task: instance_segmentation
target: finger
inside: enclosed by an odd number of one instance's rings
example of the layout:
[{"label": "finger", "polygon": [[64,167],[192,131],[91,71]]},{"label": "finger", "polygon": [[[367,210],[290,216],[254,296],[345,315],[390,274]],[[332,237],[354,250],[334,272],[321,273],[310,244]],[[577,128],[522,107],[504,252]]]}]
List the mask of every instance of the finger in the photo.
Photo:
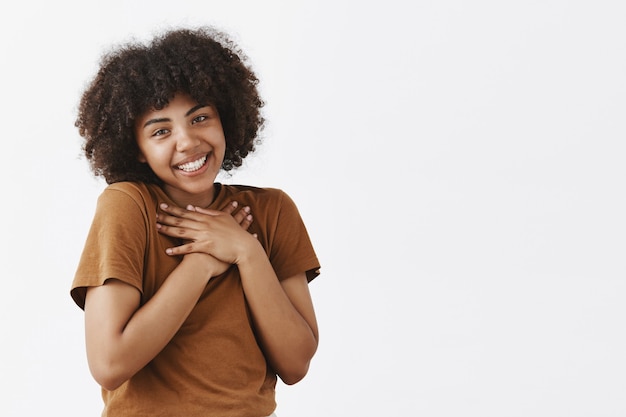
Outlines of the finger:
[{"label": "finger", "polygon": [[223,213],[228,213],[227,211],[228,207],[226,207],[223,211],[208,209],[196,206],[189,206],[191,213],[191,211],[203,214],[212,215],[210,216],[215,216],[219,215]]},{"label": "finger", "polygon": [[202,208],[198,207],[189,207],[190,211],[195,211],[199,213],[212,215],[216,215],[222,213],[231,214],[237,223],[241,225],[246,231],[253,220],[250,207],[246,206],[232,214],[238,206],[238,202],[234,201],[221,211],[222,212]]},{"label": "finger", "polygon": [[176,226],[171,226],[158,222],[156,226],[159,232],[165,235],[182,239],[192,240],[195,238],[194,231],[190,229],[182,227]]},{"label": "finger", "polygon": [[244,230],[248,230],[249,226],[251,225],[253,221],[253,217],[251,214],[247,214],[242,220],[240,223],[240,225]]},{"label": "finger", "polygon": [[[251,211],[250,207],[246,206],[247,207],[244,207],[240,210],[236,212],[233,216],[237,223],[238,223],[243,226],[244,221],[246,221],[247,217],[251,215]],[[251,218],[250,220],[249,218],[248,227],[251,222]]]},{"label": "finger", "polygon": [[[207,214],[214,215],[214,213],[207,210],[204,210],[205,213],[198,214],[199,212],[196,207],[190,205],[185,209],[174,206],[169,206],[164,203],[160,205],[161,212],[157,212],[157,223],[166,224],[172,226],[185,227],[191,229],[197,229],[197,225],[206,217],[201,214]],[[222,213],[217,211],[215,213]]]},{"label": "finger", "polygon": [[186,217],[181,217],[165,214],[167,213],[157,213],[157,224],[174,227],[198,230],[200,226],[200,222],[194,218],[190,215],[186,215]]},{"label": "finger", "polygon": [[194,252],[193,251],[193,243],[187,243],[189,244],[185,244],[173,247],[167,248],[166,251],[167,254],[173,256],[179,255],[183,255]]},{"label": "finger", "polygon": [[222,209],[222,211],[228,214],[232,214],[237,208],[239,204],[238,203],[237,201],[232,201],[232,202]]},{"label": "finger", "polygon": [[160,210],[171,215],[179,217],[183,217],[191,212],[190,210],[186,208],[182,208],[174,205],[169,205],[165,203],[161,203],[159,206]]}]

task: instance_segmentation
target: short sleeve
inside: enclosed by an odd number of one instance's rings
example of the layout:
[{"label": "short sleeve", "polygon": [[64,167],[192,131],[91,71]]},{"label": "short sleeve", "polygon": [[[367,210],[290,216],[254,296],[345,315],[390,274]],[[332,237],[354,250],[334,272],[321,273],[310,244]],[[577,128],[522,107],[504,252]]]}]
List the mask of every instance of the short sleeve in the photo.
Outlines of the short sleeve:
[{"label": "short sleeve", "polygon": [[147,237],[147,218],[135,196],[123,189],[109,188],[105,189],[98,199],[96,210],[75,275],[70,292],[73,299],[80,308],[84,308],[87,287],[103,285],[107,279],[116,278],[133,286],[142,292],[142,275]]},{"label": "short sleeve", "polygon": [[284,279],[305,271],[309,282],[319,275],[320,265],[304,223],[294,202],[285,192],[280,191],[277,207],[276,221],[272,235],[269,257],[279,279]]}]

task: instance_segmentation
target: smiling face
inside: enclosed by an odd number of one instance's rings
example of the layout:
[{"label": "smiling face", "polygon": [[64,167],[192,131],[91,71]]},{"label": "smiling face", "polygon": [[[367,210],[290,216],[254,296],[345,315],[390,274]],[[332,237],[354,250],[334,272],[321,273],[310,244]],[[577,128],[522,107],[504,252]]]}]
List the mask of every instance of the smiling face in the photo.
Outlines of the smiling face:
[{"label": "smiling face", "polygon": [[225,138],[219,114],[214,106],[197,102],[186,94],[177,94],[166,107],[160,110],[150,110],[137,119],[135,125],[135,135],[140,152],[138,156],[139,161],[146,163],[163,182],[163,190],[174,202],[183,207],[189,204],[205,207],[211,203],[214,197],[214,182],[223,162],[225,150]]}]

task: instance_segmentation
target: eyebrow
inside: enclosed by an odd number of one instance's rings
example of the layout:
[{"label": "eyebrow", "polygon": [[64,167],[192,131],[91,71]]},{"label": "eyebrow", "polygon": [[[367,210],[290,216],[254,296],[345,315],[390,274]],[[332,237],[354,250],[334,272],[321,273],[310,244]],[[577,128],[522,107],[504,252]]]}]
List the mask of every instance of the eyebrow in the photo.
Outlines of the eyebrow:
[{"label": "eyebrow", "polygon": [[[143,125],[143,129],[144,128],[152,124],[170,121],[170,119],[168,118],[158,118],[154,119],[150,119]],[[193,107],[185,113],[185,117],[186,117],[192,114],[199,109],[204,107],[208,107],[208,105],[204,104],[199,104]]]}]

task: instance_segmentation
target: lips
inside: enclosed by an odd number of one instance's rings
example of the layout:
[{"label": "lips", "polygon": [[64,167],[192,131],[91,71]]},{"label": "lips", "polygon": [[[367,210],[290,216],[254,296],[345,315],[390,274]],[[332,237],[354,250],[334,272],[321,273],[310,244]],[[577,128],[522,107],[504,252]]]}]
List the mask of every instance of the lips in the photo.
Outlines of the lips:
[{"label": "lips", "polygon": [[194,161],[191,161],[183,164],[177,165],[177,168],[183,171],[188,172],[193,172],[198,170],[206,163],[207,159],[207,155],[204,155],[204,156]]}]

